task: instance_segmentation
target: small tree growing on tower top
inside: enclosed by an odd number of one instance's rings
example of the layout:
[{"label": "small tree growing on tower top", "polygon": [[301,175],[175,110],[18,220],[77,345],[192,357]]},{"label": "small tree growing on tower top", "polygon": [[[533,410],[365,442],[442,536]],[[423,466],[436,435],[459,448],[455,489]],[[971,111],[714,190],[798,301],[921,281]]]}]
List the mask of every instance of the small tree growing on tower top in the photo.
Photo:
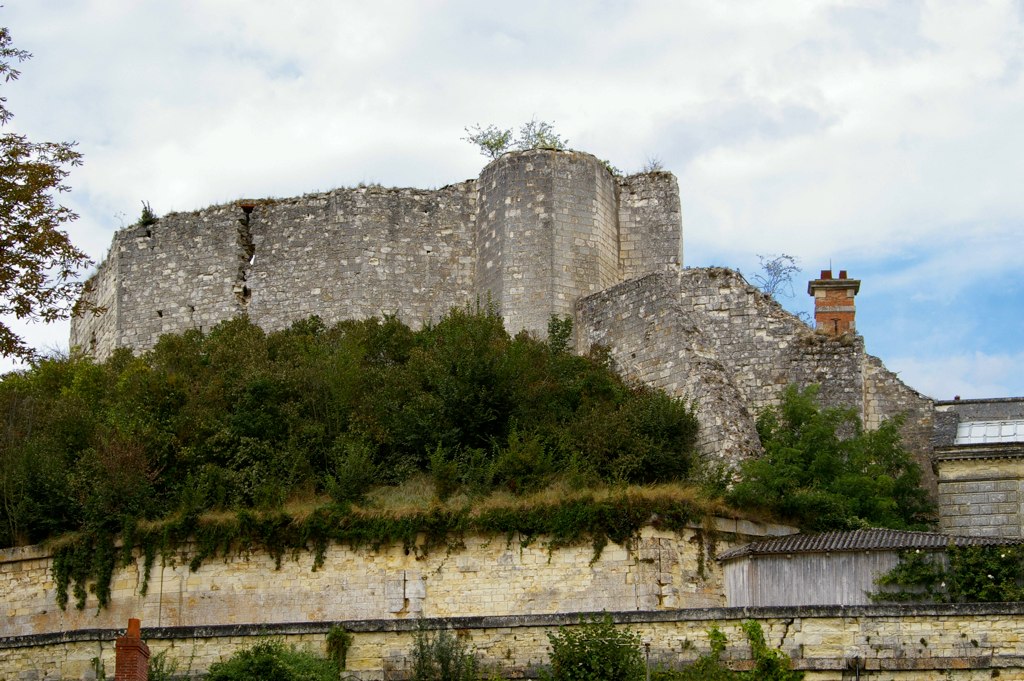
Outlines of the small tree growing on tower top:
[{"label": "small tree growing on tower top", "polygon": [[552,123],[532,118],[520,127],[518,136],[514,136],[512,128],[503,129],[491,124],[483,128],[478,124],[464,129],[467,134],[463,139],[478,146],[482,155],[494,160],[510,150],[550,149],[561,150],[567,149],[568,141],[555,132]]}]

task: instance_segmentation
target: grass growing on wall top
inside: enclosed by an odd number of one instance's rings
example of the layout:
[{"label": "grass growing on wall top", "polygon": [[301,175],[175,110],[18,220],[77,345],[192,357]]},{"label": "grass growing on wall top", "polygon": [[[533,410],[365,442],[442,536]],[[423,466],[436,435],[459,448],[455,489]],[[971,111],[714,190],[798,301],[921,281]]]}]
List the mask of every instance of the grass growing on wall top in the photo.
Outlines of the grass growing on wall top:
[{"label": "grass growing on wall top", "polygon": [[628,545],[646,525],[674,532],[706,521],[710,516],[727,514],[719,502],[707,500],[696,488],[675,483],[650,487],[620,487],[570,491],[561,485],[520,499],[497,494],[478,503],[468,498],[423,504],[376,502],[362,506],[304,502],[269,511],[208,512],[198,516],[175,516],[126,528],[120,546],[113,535],[70,534],[52,545],[58,605],[65,607],[72,598],[79,609],[85,606],[88,591],[94,591],[100,608],[108,603],[111,574],[120,565],[143,559],[143,582],[141,593],[145,594],[151,569],[157,558],[175,556],[188,560],[191,570],[199,570],[205,561],[221,556],[262,550],[278,562],[306,553],[314,555],[313,570],[322,567],[327,548],[332,544],[374,548],[393,544],[420,554],[460,547],[465,537],[474,534],[497,536],[526,545],[543,537],[549,550],[590,543],[595,561],[609,542]]}]

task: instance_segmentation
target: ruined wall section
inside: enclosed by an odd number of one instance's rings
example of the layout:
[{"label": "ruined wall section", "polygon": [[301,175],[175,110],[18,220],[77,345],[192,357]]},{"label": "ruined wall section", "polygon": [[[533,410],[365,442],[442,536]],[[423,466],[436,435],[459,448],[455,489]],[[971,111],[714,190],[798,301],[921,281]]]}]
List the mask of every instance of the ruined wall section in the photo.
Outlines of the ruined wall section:
[{"label": "ruined wall section", "polygon": [[476,190],[475,182],[465,182],[434,191],[372,187],[345,189],[257,205],[249,222],[254,255],[245,275],[251,295],[247,308],[250,318],[264,329],[276,330],[314,314],[329,324],[342,320],[394,315],[414,328],[443,315],[448,309],[472,303],[474,281]]},{"label": "ruined wall section", "polygon": [[180,333],[193,328],[206,330],[245,311],[235,292],[240,287],[240,211],[235,205],[225,205],[190,213],[172,213],[149,225],[133,225],[120,231],[115,235],[108,259],[95,278],[99,299],[110,303],[101,315],[75,318],[72,322],[71,344],[90,351],[99,359],[107,358],[116,347],[128,347],[136,351],[148,350],[165,333]]},{"label": "ruined wall section", "polygon": [[153,346],[163,333],[178,333],[194,328],[206,331],[222,321],[233,318],[245,310],[235,293],[239,283],[239,249],[241,212],[235,205],[223,205],[192,213],[169,214],[150,226],[136,226],[118,233],[120,255],[119,344],[142,351]]},{"label": "ruined wall section", "polygon": [[616,286],[581,300],[576,308],[577,351],[586,354],[595,344],[607,348],[617,370],[627,378],[665,390],[668,394],[694,401],[699,425],[699,447],[706,457],[731,467],[761,450],[752,415],[746,407],[747,402],[736,387],[731,372],[723,363],[714,348],[707,345],[701,328],[681,303],[679,274],[655,273]]},{"label": "ruined wall section", "polygon": [[[315,313],[328,322],[390,314],[415,327],[458,306],[491,300],[501,311],[510,333],[526,328],[543,338],[551,314],[572,315],[576,300],[639,274],[676,268],[681,234],[678,187],[671,173],[644,174],[615,180],[603,162],[589,154],[572,151],[534,150],[506,154],[486,167],[480,178],[433,191],[371,187],[343,189],[291,199],[244,202],[166,216],[150,226],[133,226],[116,233],[108,260],[96,275],[94,296],[107,310],[102,316],[77,318],[72,325],[72,342],[102,360],[118,346],[141,352],[153,346],[161,334],[203,329],[244,313],[267,330],[279,329]],[[620,243],[619,219],[624,220],[624,241]]]},{"label": "ruined wall section", "polygon": [[619,282],[618,193],[616,184],[604,164],[592,155],[573,151],[537,150],[504,155],[490,164],[481,172],[477,237],[478,253],[476,275],[478,296],[496,303],[508,329],[514,333],[523,328],[544,338],[550,315],[572,315],[576,299]]},{"label": "ruined wall section", "polygon": [[895,373],[889,371],[877,357],[866,355],[863,365],[864,405],[864,425],[870,429],[877,428],[883,420],[901,415],[905,418],[901,431],[904,446],[913,454],[922,471],[922,484],[934,498],[937,494],[937,477],[932,467],[931,458],[935,416],[935,404],[933,400],[904,384]]},{"label": "ruined wall section", "polygon": [[703,331],[705,341],[729,369],[736,387],[755,413],[776,404],[786,386],[792,383],[802,387],[812,384],[820,384],[819,398],[823,405],[853,407],[862,412],[862,381],[863,341],[855,336],[836,338],[814,333],[802,320],[783,309],[774,299],[748,284],[738,272],[723,268],[689,268],[681,272],[680,299],[693,324]]},{"label": "ruined wall section", "polygon": [[632,175],[618,178],[619,192],[619,263],[621,280],[625,281],[652,272],[677,270],[682,264],[682,223],[679,193],[677,180],[672,173],[662,171]]},{"label": "ruined wall section", "polygon": [[71,318],[70,347],[79,349],[101,360],[106,358],[113,349],[119,345],[119,330],[118,326],[119,312],[119,269],[120,255],[116,239],[105,260],[99,264],[95,273],[87,280],[83,293],[83,299],[101,308],[97,313],[87,313]]},{"label": "ruined wall section", "polygon": [[595,344],[607,346],[618,370],[626,376],[696,402],[704,453],[732,464],[761,450],[754,426],[757,413],[777,403],[787,385],[819,385],[818,401],[823,405],[855,409],[869,428],[877,426],[881,418],[907,412],[906,443],[923,465],[929,489],[935,491],[928,462],[931,401],[908,388],[874,358],[865,354],[863,339],[851,334],[836,337],[816,332],[744,280],[738,272],[721,268],[692,268],[673,274],[654,274],[630,281],[581,300],[577,307],[577,351],[586,352]]}]

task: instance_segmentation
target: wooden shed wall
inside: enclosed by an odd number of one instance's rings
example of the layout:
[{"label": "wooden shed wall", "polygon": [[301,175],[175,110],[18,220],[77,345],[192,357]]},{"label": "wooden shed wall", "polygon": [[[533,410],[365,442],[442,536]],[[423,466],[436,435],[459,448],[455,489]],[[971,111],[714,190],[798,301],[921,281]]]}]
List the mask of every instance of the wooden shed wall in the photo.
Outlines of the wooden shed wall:
[{"label": "wooden shed wall", "polygon": [[872,603],[866,593],[877,590],[874,584],[875,577],[892,569],[899,562],[896,551],[860,551],[759,556],[747,556],[729,561],[724,567],[726,598],[729,607],[823,605],[864,605]]}]

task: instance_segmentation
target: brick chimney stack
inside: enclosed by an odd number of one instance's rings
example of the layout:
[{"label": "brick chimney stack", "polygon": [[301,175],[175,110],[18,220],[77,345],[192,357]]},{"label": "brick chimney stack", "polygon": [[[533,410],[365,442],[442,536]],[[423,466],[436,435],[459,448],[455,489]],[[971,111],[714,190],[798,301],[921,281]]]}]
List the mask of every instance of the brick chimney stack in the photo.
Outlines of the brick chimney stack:
[{"label": "brick chimney stack", "polygon": [[815,326],[817,330],[836,336],[856,333],[855,320],[855,297],[859,290],[861,280],[849,279],[845,270],[840,270],[838,279],[833,279],[831,270],[822,270],[820,278],[809,282],[807,293],[815,298]]},{"label": "brick chimney stack", "polygon": [[150,654],[148,646],[141,638],[141,627],[139,619],[130,618],[126,634],[116,640],[115,648],[116,652],[115,674],[114,681],[148,681],[148,661]]}]

